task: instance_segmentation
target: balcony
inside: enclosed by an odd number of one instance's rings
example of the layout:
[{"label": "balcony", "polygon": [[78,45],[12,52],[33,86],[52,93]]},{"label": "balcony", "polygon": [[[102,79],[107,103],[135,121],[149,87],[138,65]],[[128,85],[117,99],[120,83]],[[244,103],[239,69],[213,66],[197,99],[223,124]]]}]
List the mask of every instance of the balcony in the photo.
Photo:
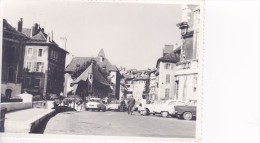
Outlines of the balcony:
[{"label": "balcony", "polygon": [[175,65],[177,65],[176,70],[176,71],[175,75],[186,74],[193,74],[198,73],[198,60],[196,59],[192,60],[189,60],[180,62]]}]

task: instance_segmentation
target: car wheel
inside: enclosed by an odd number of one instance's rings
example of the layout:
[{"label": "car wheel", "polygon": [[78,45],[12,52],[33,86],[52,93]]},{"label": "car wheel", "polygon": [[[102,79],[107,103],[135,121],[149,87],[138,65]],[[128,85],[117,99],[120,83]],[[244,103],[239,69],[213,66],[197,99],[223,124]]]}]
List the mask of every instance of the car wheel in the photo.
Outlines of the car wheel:
[{"label": "car wheel", "polygon": [[146,108],[146,112],[145,115],[150,115],[150,112],[148,108]]},{"label": "car wheel", "polygon": [[184,112],[183,115],[183,119],[187,120],[191,120],[192,119],[192,115],[191,112]]},{"label": "car wheel", "polygon": [[164,111],[162,112],[161,113],[162,117],[164,117],[164,118],[168,116],[170,114],[168,112]]},{"label": "car wheel", "polygon": [[98,112],[100,112],[100,109],[98,109]]},{"label": "car wheel", "polygon": [[104,112],[106,112],[106,109],[101,110]]},{"label": "car wheel", "polygon": [[90,109],[86,108],[86,112],[87,111]]}]

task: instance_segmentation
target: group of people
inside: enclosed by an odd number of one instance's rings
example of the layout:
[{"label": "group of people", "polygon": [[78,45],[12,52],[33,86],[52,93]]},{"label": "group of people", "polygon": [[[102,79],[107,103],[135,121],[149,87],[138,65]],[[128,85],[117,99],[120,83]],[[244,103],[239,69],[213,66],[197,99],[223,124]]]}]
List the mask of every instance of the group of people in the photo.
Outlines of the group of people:
[{"label": "group of people", "polygon": [[[127,106],[128,110],[128,115],[132,115],[136,101],[135,100],[132,95],[128,100],[127,102],[128,104],[128,108]],[[140,107],[140,113],[141,115],[145,115],[146,113],[145,114],[146,110],[146,104],[147,100],[146,102],[146,96],[143,95],[139,105]]]}]

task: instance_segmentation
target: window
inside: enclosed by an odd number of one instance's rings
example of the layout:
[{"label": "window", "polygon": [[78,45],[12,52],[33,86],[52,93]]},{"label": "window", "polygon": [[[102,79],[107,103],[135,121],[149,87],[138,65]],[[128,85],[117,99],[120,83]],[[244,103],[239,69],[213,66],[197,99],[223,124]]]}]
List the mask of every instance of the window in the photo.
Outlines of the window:
[{"label": "window", "polygon": [[43,49],[38,49],[38,57],[42,57],[43,53]]},{"label": "window", "polygon": [[34,81],[34,85],[35,87],[39,87],[40,85],[40,79],[35,79]]},{"label": "window", "polygon": [[196,87],[194,87],[193,90],[193,92],[196,92]]},{"label": "window", "polygon": [[174,66],[175,65],[171,64],[171,70],[173,70]]},{"label": "window", "polygon": [[26,62],[25,70],[28,71],[26,72],[32,71],[32,62]]},{"label": "window", "polygon": [[170,90],[169,88],[165,88],[165,98],[169,98]]},{"label": "window", "polygon": [[28,48],[27,51],[27,55],[30,56],[33,54],[33,49],[32,48]]},{"label": "window", "polygon": [[169,84],[170,82],[170,74],[166,74],[166,84]]},{"label": "window", "polygon": [[92,80],[92,74],[89,74],[89,80]]},{"label": "window", "polygon": [[55,58],[56,61],[58,61],[58,54],[59,53],[55,52],[56,57]]},{"label": "window", "polygon": [[155,90],[155,86],[151,86],[151,91],[154,92]]},{"label": "window", "polygon": [[103,63],[104,59],[101,55],[100,60],[101,63],[102,61]]},{"label": "window", "polygon": [[25,87],[29,87],[30,85],[30,81],[31,81],[30,77],[25,77],[24,79],[24,83]]},{"label": "window", "polygon": [[177,79],[175,82],[175,90],[176,88],[175,92],[175,96],[176,100],[178,100],[178,96],[179,86],[179,81]]},{"label": "window", "polygon": [[53,59],[54,55],[54,53],[52,49],[51,51],[51,59]]},{"label": "window", "polygon": [[36,71],[39,72],[43,72],[43,62],[37,62],[36,65]]},{"label": "window", "polygon": [[170,63],[165,63],[165,69],[170,69]]}]

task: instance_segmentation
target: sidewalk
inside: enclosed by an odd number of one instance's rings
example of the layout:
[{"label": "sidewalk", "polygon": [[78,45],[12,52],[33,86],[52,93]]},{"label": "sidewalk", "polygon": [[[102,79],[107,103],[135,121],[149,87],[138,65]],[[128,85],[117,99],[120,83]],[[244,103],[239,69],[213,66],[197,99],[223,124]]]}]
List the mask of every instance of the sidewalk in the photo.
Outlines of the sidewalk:
[{"label": "sidewalk", "polygon": [[45,109],[35,108],[32,108],[28,109],[12,112],[6,114],[5,121],[5,132],[8,133],[29,133],[35,129],[35,128],[43,123],[43,121],[55,113],[53,109]]}]

